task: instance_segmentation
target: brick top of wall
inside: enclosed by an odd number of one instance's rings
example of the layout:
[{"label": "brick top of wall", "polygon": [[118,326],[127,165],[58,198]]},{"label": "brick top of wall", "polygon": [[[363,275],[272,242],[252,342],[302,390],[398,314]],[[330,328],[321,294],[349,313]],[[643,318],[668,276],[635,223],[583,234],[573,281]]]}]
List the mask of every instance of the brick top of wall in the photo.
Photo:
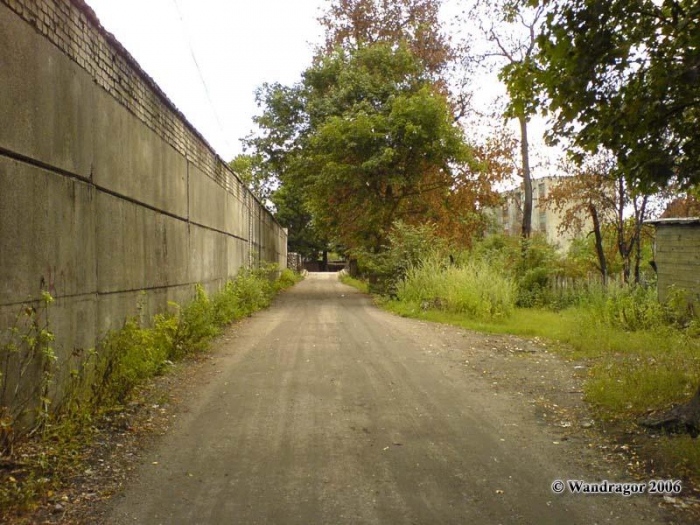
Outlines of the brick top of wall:
[{"label": "brick top of wall", "polygon": [[116,38],[102,26],[96,14],[84,0],[0,0],[25,20],[92,76],[95,81],[152,130],[224,188],[249,205],[254,199],[264,209],[261,203],[244,185],[204,138]]}]

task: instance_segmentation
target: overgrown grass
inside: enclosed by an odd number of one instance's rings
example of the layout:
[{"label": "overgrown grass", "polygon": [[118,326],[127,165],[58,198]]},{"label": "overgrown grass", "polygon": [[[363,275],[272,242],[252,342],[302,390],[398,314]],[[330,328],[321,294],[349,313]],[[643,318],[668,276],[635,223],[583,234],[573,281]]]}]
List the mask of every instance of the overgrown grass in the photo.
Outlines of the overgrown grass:
[{"label": "overgrown grass", "polygon": [[142,326],[134,319],[127,320],[121,329],[109,333],[97,348],[88,352],[79,368],[70,371],[68,384],[61,405],[34,431],[39,440],[37,447],[41,452],[30,460],[25,460],[21,480],[6,473],[0,477],[0,508],[3,512],[29,507],[51,490],[56,490],[71,465],[80,459],[79,450],[94,431],[94,422],[103,414],[118,410],[141,384],[164,371],[171,362],[189,355],[206,350],[210,342],[227,324],[268,306],[275,294],[301,280],[301,276],[285,268],[277,279],[270,279],[277,272],[273,266],[258,270],[243,270],[218,293],[209,298],[201,286],[197,286],[194,299],[184,307],[171,303],[169,312],[157,315],[148,326]]},{"label": "overgrown grass", "polygon": [[556,343],[553,347],[568,358],[589,359],[594,362],[586,386],[586,398],[607,418],[613,419],[630,417],[666,407],[689,398],[697,387],[697,381],[700,376],[700,340],[682,331],[668,327],[651,330],[626,331],[598,321],[590,311],[581,307],[555,312],[547,310],[517,308],[509,318],[493,321],[473,319],[458,313],[435,310],[425,310],[416,302],[389,301],[383,304],[385,308],[400,315],[456,325],[472,330],[490,333],[504,333],[527,337],[541,337]]},{"label": "overgrown grass", "polygon": [[339,280],[345,284],[351,286],[355,288],[363,293],[369,293],[369,286],[367,282],[363,280],[352,277],[346,273],[340,273]]},{"label": "overgrown grass", "polygon": [[432,257],[407,270],[405,279],[398,283],[396,295],[399,301],[418,304],[424,309],[433,308],[455,313],[462,313],[471,318],[485,320],[495,320],[508,318],[514,310],[517,292],[515,281],[495,266],[482,259],[469,259],[460,264],[447,264],[440,258]]},{"label": "overgrown grass", "polygon": [[[424,310],[418,302],[405,302],[393,300],[380,303],[386,309],[399,315],[450,324],[481,332],[543,338],[553,343],[552,348],[568,358],[589,360],[592,364],[585,385],[585,398],[601,418],[608,421],[633,422],[651,411],[664,409],[690,399],[695,392],[700,374],[700,340],[692,330],[684,330],[670,326],[656,326],[650,329],[624,330],[615,322],[607,322],[600,317],[600,313],[585,307],[577,307],[557,312],[542,309],[518,308],[507,318],[491,321],[475,319],[460,313],[432,309]],[[697,478],[700,471],[700,440],[684,436],[671,436],[661,439],[660,448],[652,453],[655,458],[665,464],[668,472],[685,473]]]}]

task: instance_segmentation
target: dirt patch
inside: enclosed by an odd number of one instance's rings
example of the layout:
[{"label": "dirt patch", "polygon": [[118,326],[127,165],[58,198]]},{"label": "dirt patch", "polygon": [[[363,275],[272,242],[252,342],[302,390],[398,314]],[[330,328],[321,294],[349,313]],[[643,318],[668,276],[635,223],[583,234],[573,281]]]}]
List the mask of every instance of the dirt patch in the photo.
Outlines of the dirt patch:
[{"label": "dirt patch", "polygon": [[516,336],[484,334],[437,323],[417,321],[432,333],[435,342],[425,350],[449,360],[455,365],[480,374],[491,383],[494,392],[502,391],[521,396],[535,406],[539,419],[560,442],[572,441],[582,443],[588,452],[578,460],[594,466],[603,474],[626,475],[638,481],[657,479],[683,479],[683,493],[678,496],[660,498],[659,504],[680,513],[684,517],[694,516],[700,519],[700,489],[693,480],[670,471],[659,462],[657,451],[661,433],[646,431],[633,423],[625,424],[606,422],[596,418],[584,398],[584,384],[589,370],[595,363],[591,360],[567,360],[549,344],[539,338],[528,339]]}]

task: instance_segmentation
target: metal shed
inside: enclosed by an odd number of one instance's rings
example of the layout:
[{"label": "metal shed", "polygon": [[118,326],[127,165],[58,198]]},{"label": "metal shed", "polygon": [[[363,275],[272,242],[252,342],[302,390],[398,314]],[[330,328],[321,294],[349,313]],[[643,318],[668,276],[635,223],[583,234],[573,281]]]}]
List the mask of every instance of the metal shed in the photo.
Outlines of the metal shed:
[{"label": "metal shed", "polygon": [[655,260],[658,278],[659,301],[666,301],[669,287],[673,286],[688,290],[695,302],[700,296],[700,217],[691,218],[669,218],[646,221],[655,226],[656,232],[654,246]]}]

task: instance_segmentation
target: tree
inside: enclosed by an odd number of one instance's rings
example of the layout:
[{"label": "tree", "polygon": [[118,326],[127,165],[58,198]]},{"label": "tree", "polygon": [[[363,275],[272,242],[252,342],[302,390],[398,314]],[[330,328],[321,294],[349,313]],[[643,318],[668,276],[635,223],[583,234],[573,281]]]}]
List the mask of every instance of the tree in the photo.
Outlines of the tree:
[{"label": "tree", "polygon": [[700,217],[700,199],[691,194],[676,196],[671,202],[669,202],[661,216],[661,218],[679,218]]},{"label": "tree", "polygon": [[[562,215],[562,220],[559,227],[562,232],[585,233],[594,235],[594,243],[597,260],[597,268],[601,275],[603,283],[607,284],[608,274],[608,263],[603,241],[603,226],[606,220],[612,219],[615,215],[611,212],[616,209],[614,188],[609,176],[609,167],[606,159],[602,158],[584,167],[570,165],[568,171],[573,172],[572,176],[564,177],[555,185],[551,189],[545,200],[541,204],[549,207]],[[593,229],[589,232],[585,232],[589,227]]]},{"label": "tree", "polygon": [[275,217],[282,226],[288,228],[288,251],[301,254],[304,259],[317,259],[319,252],[329,251],[329,241],[316,228],[311,212],[306,209],[304,198],[299,186],[291,184],[284,184],[274,191],[270,198],[275,208]]},{"label": "tree", "polygon": [[529,5],[547,10],[546,23],[538,39],[540,69],[536,74],[538,88],[542,94],[541,101],[549,111],[553,124],[550,140],[567,139],[582,153],[595,151],[602,146],[614,153],[619,167],[631,185],[649,194],[675,179],[684,188],[700,183],[700,2],[692,0],[526,0]]},{"label": "tree", "polygon": [[304,74],[305,94],[310,128],[301,162],[308,177],[309,204],[316,218],[332,237],[347,247],[380,250],[393,221],[422,216],[429,197],[438,192],[448,192],[455,183],[455,167],[470,163],[472,151],[466,146],[461,129],[456,125],[446,97],[435,88],[419,62],[404,45],[375,44],[352,52],[340,50],[322,58]]},{"label": "tree", "polygon": [[529,9],[517,5],[511,0],[480,0],[475,3],[470,16],[474,19],[493,46],[481,59],[497,59],[499,69],[498,78],[505,84],[509,98],[504,117],[517,119],[520,130],[520,142],[521,164],[519,172],[523,179],[523,190],[524,196],[521,235],[525,238],[530,237],[532,228],[532,180],[530,160],[530,146],[528,132],[528,122],[537,109],[537,100],[535,96],[535,82],[537,47],[537,37],[544,10],[539,6]]},{"label": "tree", "polygon": [[[272,199],[300,207],[291,214],[299,229],[302,222],[313,226],[315,238],[306,239],[311,246],[320,238],[337,244],[348,250],[381,250],[391,227],[396,219],[412,224],[443,221],[449,217],[454,228],[442,227],[442,234],[468,243],[481,220],[478,209],[491,198],[490,177],[481,177],[480,163],[473,161],[471,149],[465,143],[463,132],[456,124],[455,106],[447,97],[446,68],[454,53],[440,26],[438,16],[441,0],[333,0],[321,20],[326,29],[326,46],[319,49],[312,65],[303,73],[301,81],[293,85],[267,84],[258,89],[257,99],[264,112],[255,119],[260,132],[247,138],[247,146],[260,157],[267,171],[281,186]],[[300,228],[310,236],[311,228]]]},{"label": "tree", "polygon": [[[578,163],[569,162],[564,169],[572,175],[563,178],[551,189],[544,204],[562,214],[562,222],[560,228],[564,231],[593,233],[595,240],[595,247],[599,270],[604,282],[607,281],[609,266],[604,247],[603,238],[606,230],[612,229],[618,253],[622,262],[623,277],[626,283],[633,278],[635,283],[640,282],[640,266],[642,255],[642,244],[644,221],[649,218],[649,197],[630,187],[622,174],[618,171],[616,161],[610,153],[602,152],[594,156],[590,156]],[[625,216],[628,211],[632,212],[630,216]]]},{"label": "tree", "polygon": [[272,191],[272,181],[270,176],[265,170],[264,164],[259,154],[238,154],[228,165],[238,177],[259,200],[265,205],[270,196]]},{"label": "tree", "polygon": [[331,4],[319,20],[326,30],[325,53],[330,53],[339,47],[351,52],[366,46],[381,43],[393,45],[403,42],[423,66],[428,73],[440,78],[448,64],[454,57],[454,51],[447,36],[441,29],[439,14],[442,0],[332,0]]}]

